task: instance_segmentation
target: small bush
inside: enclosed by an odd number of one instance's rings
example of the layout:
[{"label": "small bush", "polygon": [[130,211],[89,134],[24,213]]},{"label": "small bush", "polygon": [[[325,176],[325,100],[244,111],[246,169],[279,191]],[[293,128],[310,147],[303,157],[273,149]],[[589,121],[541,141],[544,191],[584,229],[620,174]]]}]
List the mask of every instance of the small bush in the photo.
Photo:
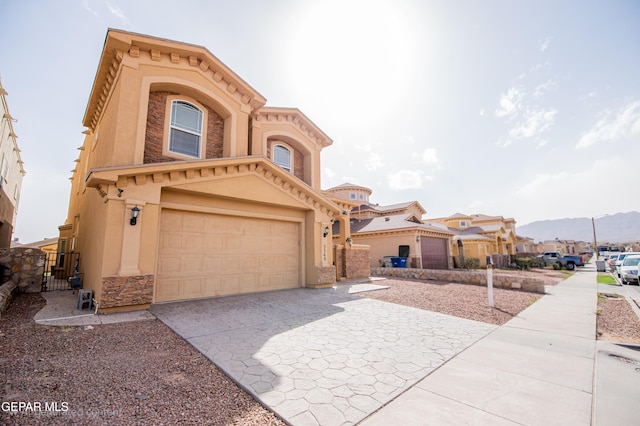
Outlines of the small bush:
[{"label": "small bush", "polygon": [[465,258],[461,266],[464,269],[478,269],[480,265],[480,260],[477,258]]}]

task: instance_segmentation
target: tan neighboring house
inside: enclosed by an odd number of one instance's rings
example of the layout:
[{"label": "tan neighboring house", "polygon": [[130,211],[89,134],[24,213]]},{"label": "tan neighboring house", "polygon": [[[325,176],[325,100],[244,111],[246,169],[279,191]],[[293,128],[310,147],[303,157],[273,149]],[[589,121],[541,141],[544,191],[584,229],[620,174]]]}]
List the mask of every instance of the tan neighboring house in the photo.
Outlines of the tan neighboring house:
[{"label": "tan neighboring house", "polygon": [[[451,269],[450,239],[455,234],[441,225],[427,224],[421,219],[427,211],[416,201],[384,206],[370,203],[369,198],[372,193],[371,189],[357,185],[346,183],[324,191],[332,196],[334,201],[349,211],[350,219],[347,231],[354,244],[366,245],[370,247],[370,267],[379,267],[386,256],[407,258],[406,267],[426,269]],[[336,241],[344,231],[342,222],[335,222],[333,230]]]},{"label": "tan neighboring house", "polygon": [[566,254],[576,254],[582,252],[582,250],[576,246],[576,242],[573,240],[562,240],[556,239],[554,240],[547,240],[543,242],[544,251],[557,251]]},{"label": "tan neighboring house", "polygon": [[428,219],[427,222],[444,224],[454,235],[452,240],[451,251],[458,260],[462,254],[466,258],[478,258],[481,266],[487,266],[486,257],[491,256],[494,263],[500,266],[510,263],[511,259],[516,253],[516,232],[514,219],[500,216],[491,216],[480,214],[468,215],[457,213],[451,216],[443,218]]},{"label": "tan neighboring house", "polygon": [[299,287],[323,287],[333,285],[340,274],[333,259],[331,223],[346,220],[341,207],[324,196],[320,188],[320,153],[333,142],[298,109],[267,107],[265,98],[203,47],[116,30],[109,29],[83,121],[86,136],[73,172],[68,218],[60,228],[60,243],[80,255],[80,267],[84,288],[93,290],[101,312],[144,308],[154,303]]},{"label": "tan neighboring house", "polygon": [[543,248],[544,248],[542,244],[536,243],[533,238],[527,237],[517,236],[516,241],[516,254],[540,254],[544,252]]},{"label": "tan neighboring house", "polygon": [[16,120],[10,115],[7,99],[8,94],[2,85],[1,79],[0,82],[0,248],[8,248],[11,246],[12,236],[16,221],[21,191],[22,182],[25,172],[20,154],[20,150],[17,143],[17,136],[14,131],[13,124]]}]

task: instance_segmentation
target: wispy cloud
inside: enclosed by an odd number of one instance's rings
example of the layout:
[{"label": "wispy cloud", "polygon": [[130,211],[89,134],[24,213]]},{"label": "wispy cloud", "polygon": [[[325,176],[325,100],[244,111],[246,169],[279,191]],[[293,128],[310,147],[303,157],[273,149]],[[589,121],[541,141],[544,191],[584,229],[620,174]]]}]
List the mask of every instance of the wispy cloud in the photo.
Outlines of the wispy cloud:
[{"label": "wispy cloud", "polygon": [[544,52],[550,47],[553,37],[549,36],[539,41],[538,42],[538,49],[542,52]]},{"label": "wispy cloud", "polygon": [[93,10],[89,5],[89,0],[82,0],[81,5],[82,3],[83,8],[95,16],[99,16],[98,15],[97,11]]},{"label": "wispy cloud", "polygon": [[504,94],[500,97],[499,104],[499,108],[495,112],[496,116],[501,117],[512,117],[516,116],[521,108],[523,99],[526,94],[514,87],[512,87]]},{"label": "wispy cloud", "polygon": [[119,7],[115,6],[109,2],[107,1],[105,4],[111,14],[117,18],[124,24],[129,25],[130,23],[129,19],[125,16],[124,12]]},{"label": "wispy cloud", "polygon": [[384,166],[381,155],[376,153],[370,153],[368,158],[365,163],[366,168],[371,171],[374,171]]},{"label": "wispy cloud", "polygon": [[580,149],[586,148],[602,142],[612,141],[640,135],[640,101],[635,101],[626,105],[619,110],[617,114],[612,114],[609,112],[605,112],[600,120],[588,131],[582,135],[575,148]]},{"label": "wispy cloud", "polygon": [[422,174],[418,171],[402,170],[388,175],[388,185],[390,189],[397,190],[416,189],[420,189],[423,187],[422,180],[423,182]]},{"label": "wispy cloud", "polygon": [[435,148],[428,148],[423,151],[422,158],[425,164],[431,167],[435,170],[438,170],[442,168],[442,163],[438,157],[437,152]]},{"label": "wispy cloud", "polygon": [[515,127],[510,130],[509,135],[510,139],[516,139],[531,138],[543,132],[548,129],[553,125],[557,112],[558,111],[552,108],[545,110],[537,110],[527,111],[524,121],[521,122]]},{"label": "wispy cloud", "polygon": [[540,99],[542,97],[547,93],[552,90],[553,90],[557,87],[557,83],[552,79],[550,79],[536,87],[533,93],[533,97],[536,99]]}]

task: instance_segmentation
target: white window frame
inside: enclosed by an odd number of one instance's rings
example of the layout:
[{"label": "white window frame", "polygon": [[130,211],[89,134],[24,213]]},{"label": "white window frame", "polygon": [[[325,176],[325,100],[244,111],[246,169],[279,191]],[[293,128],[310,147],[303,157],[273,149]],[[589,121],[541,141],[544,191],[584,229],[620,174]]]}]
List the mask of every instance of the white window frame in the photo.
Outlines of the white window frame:
[{"label": "white window frame", "polygon": [[[193,99],[185,96],[177,95],[169,95],[166,101],[164,131],[163,156],[184,160],[203,159],[206,154],[206,142],[208,115],[207,109],[202,105]],[[194,108],[200,112],[200,133],[193,132],[188,129],[173,125],[173,106],[175,102],[184,103]],[[173,127],[174,129],[199,136],[199,145],[197,155],[195,156],[171,150],[171,136]]]},{"label": "white window frame", "polygon": [[[291,148],[281,143],[277,143],[272,146],[272,158],[275,164],[285,170],[289,173],[292,173],[293,168],[292,166],[293,152]],[[288,154],[288,164],[279,161],[276,154],[279,149],[285,150]]]}]

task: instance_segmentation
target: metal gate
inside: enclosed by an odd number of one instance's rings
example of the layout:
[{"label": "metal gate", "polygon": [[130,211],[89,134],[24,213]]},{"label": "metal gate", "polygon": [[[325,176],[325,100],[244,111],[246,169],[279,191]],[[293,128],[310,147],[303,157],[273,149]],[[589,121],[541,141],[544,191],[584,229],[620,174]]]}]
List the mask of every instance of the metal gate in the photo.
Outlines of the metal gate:
[{"label": "metal gate", "polygon": [[42,279],[42,292],[58,290],[71,290],[72,288],[69,278],[79,276],[79,272],[80,253],[75,252],[63,253],[47,253],[45,260],[45,267]]}]

